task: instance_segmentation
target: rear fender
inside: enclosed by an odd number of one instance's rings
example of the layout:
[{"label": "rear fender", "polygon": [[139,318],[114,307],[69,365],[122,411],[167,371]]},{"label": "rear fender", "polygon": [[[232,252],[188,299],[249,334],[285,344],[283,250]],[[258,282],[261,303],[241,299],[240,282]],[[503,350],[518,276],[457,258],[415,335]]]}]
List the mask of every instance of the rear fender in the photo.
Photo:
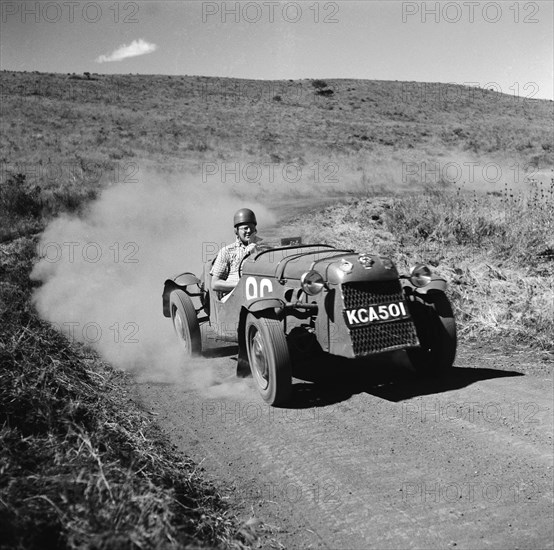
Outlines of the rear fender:
[{"label": "rear fender", "polygon": [[163,313],[165,317],[170,317],[171,315],[169,303],[169,297],[171,292],[176,289],[180,289],[186,291],[187,286],[196,284],[200,285],[201,281],[193,273],[185,272],[165,281],[162,297],[163,307]]},{"label": "rear fender", "polygon": [[193,284],[198,284],[202,281],[191,272],[185,272],[174,277],[173,280],[178,286],[184,287]]}]

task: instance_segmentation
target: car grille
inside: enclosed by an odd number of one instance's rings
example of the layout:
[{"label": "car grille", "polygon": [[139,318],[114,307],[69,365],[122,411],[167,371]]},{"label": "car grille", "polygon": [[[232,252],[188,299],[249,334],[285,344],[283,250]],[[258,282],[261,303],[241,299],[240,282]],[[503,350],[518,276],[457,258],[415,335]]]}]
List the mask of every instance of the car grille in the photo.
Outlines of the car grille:
[{"label": "car grille", "polygon": [[[414,324],[411,319],[406,319],[387,322],[377,323],[351,329],[350,333],[355,356],[362,356],[381,352],[418,346],[419,342]],[[358,308],[404,300],[404,297],[399,280],[394,281],[351,283],[342,284],[342,292],[345,309]]]},{"label": "car grille", "polygon": [[360,356],[410,347],[418,346],[419,342],[416,334],[415,327],[411,319],[377,324],[352,329],[350,333],[355,356]]},{"label": "car grille", "polygon": [[342,291],[345,309],[365,307],[369,305],[376,305],[403,300],[404,298],[401,288],[400,282],[396,279],[391,281],[351,283],[346,283],[342,285]]}]

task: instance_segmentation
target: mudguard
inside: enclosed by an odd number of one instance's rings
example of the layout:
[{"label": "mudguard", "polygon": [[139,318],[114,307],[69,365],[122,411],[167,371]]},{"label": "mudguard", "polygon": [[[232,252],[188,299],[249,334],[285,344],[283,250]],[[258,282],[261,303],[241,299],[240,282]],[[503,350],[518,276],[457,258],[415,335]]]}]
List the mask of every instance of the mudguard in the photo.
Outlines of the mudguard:
[{"label": "mudguard", "polygon": [[187,286],[193,284],[200,284],[200,279],[190,272],[185,272],[174,277],[173,280],[178,286]]},{"label": "mudguard", "polygon": [[246,302],[244,306],[246,310],[252,313],[258,313],[265,310],[269,309],[273,309],[277,313],[282,312],[285,306],[285,302],[278,298],[262,297],[260,298],[254,298]]},{"label": "mudguard", "polygon": [[172,290],[180,288],[185,289],[188,285],[199,284],[201,281],[192,273],[186,272],[175,276],[173,279],[167,279],[164,283],[164,288],[162,296],[163,306],[163,313],[166,318],[171,316],[169,305],[169,296]]},{"label": "mudguard", "polygon": [[401,277],[400,280],[403,290],[404,290],[411,294],[418,295],[424,295],[430,292],[439,291],[446,292],[447,283],[445,279],[437,278],[432,279],[430,283],[424,287],[417,287],[410,282],[409,278],[405,277]]},{"label": "mudguard", "polygon": [[[264,311],[270,310],[279,317],[284,310],[285,306],[285,302],[278,298],[262,297],[260,298],[254,298],[245,302],[241,309],[239,321],[238,332],[239,354],[239,364],[242,360],[243,365],[247,361],[245,335],[244,331],[246,318],[248,313],[257,314]],[[248,365],[247,369],[241,369],[245,372],[250,372],[250,368]]]}]

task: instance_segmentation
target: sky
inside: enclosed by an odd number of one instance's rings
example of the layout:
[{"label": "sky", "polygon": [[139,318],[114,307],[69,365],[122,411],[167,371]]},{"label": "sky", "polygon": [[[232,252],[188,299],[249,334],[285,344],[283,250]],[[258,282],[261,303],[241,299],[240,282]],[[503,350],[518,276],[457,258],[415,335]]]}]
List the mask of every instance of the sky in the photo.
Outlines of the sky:
[{"label": "sky", "polygon": [[494,2],[470,0],[450,1],[313,1],[153,1],[0,1],[0,68],[7,70],[74,73],[199,75],[259,79],[346,78],[470,84],[524,97],[554,99],[554,5],[552,1],[502,1]]}]

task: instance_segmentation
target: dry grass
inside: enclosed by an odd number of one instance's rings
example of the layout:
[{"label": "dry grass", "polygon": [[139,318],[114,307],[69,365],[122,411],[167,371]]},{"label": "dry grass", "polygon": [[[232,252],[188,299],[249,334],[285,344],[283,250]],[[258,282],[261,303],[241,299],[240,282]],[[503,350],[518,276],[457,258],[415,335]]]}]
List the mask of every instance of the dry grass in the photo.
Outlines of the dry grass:
[{"label": "dry grass", "polygon": [[422,88],[415,83],[344,80],[326,80],[327,87],[335,92],[329,96],[318,95],[317,81],[260,81],[189,76],[133,75],[98,76],[98,80],[71,80],[66,75],[4,72],[2,76],[2,111],[0,145],[7,175],[15,165],[63,167],[60,178],[39,177],[37,183],[43,190],[77,184],[83,187],[111,183],[119,166],[121,179],[130,163],[148,160],[163,166],[184,167],[198,171],[203,162],[288,162],[335,161],[353,171],[366,169],[368,163],[385,162],[394,157],[399,165],[404,161],[416,160],[440,161],[452,157],[474,155],[481,159],[498,153],[524,165],[552,166],[554,155],[552,148],[552,103],[548,101],[516,100],[511,96],[457,86]]},{"label": "dry grass", "polygon": [[342,205],[330,207],[309,217],[309,221],[299,219],[292,222],[291,232],[302,234],[307,241],[323,242],[390,255],[404,272],[419,261],[426,262],[449,281],[449,292],[455,308],[461,336],[511,342],[546,350],[554,350],[554,277],[552,266],[554,261],[554,181],[548,190],[531,188],[528,194],[512,195],[509,190],[502,196],[485,196],[453,190],[433,191],[381,198],[353,199]]},{"label": "dry grass", "polygon": [[20,239],[1,247],[0,316],[0,542],[0,548],[166,548],[201,547],[244,548],[248,546],[237,522],[228,514],[218,493],[202,479],[193,463],[175,451],[147,414],[139,409],[130,398],[125,375],[100,362],[91,352],[67,341],[49,325],[38,319],[28,301],[31,289],[28,275],[34,252],[32,239]]}]

